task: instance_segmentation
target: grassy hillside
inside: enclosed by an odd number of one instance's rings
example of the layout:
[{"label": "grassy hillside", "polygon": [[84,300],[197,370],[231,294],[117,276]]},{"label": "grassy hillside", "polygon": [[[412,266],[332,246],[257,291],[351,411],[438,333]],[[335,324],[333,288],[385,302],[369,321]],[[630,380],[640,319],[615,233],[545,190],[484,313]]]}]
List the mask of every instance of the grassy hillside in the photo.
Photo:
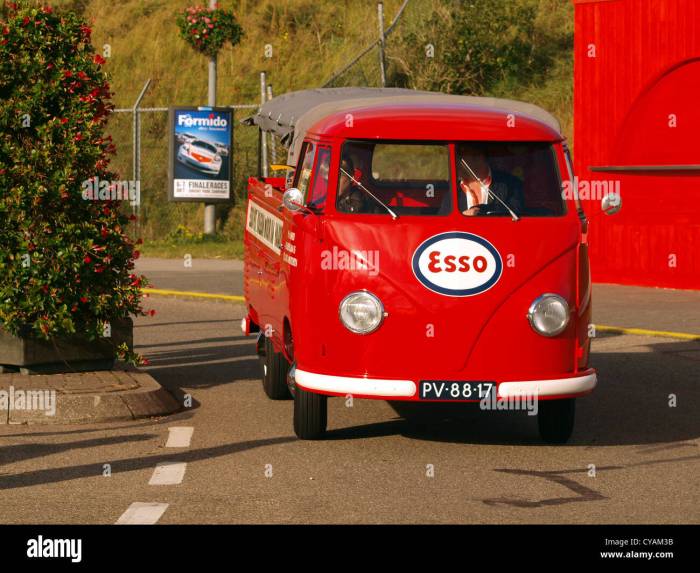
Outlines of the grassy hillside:
[{"label": "grassy hillside", "polygon": [[[222,0],[219,5],[234,12],[246,33],[239,47],[224,49],[219,60],[218,100],[223,103],[256,102],[259,98],[259,72],[266,69],[277,92],[315,86],[333,70],[346,62],[352,53],[376,36],[376,3],[345,0],[324,2],[304,0]],[[108,42],[113,49],[108,68],[112,75],[117,107],[129,107],[138,94],[146,78],[151,77],[155,81],[143,105],[163,105],[176,102],[184,105],[201,103],[207,96],[207,66],[205,57],[195,54],[179,39],[175,19],[177,13],[188,6],[207,1],[173,0],[56,0],[55,5],[76,6],[94,25],[93,39],[96,47]],[[388,15],[394,14],[401,2],[397,0],[385,0],[385,8]],[[273,58],[265,58],[265,44],[273,45]]]},{"label": "grassy hillside", "polygon": [[[506,49],[526,34],[526,62],[532,62],[532,74],[527,69],[492,77],[486,93],[530,100],[547,108],[561,119],[565,134],[572,135],[572,9],[569,2],[558,0],[497,0],[528,11],[521,22],[508,12],[499,18],[471,17],[467,0],[412,0],[387,43],[390,84],[422,88],[479,93],[485,90],[464,76],[469,70],[456,65],[454,58],[462,57],[455,45],[473,45],[497,37],[499,42],[483,55],[488,63],[509,57]],[[234,11],[246,34],[236,48],[225,48],[219,59],[218,104],[259,103],[259,72],[265,70],[276,94],[292,90],[317,87],[377,37],[376,2],[371,0],[220,0],[220,6]],[[98,47],[108,44],[112,52],[106,67],[111,76],[116,107],[131,107],[147,78],[154,80],[142,106],[200,105],[207,100],[207,58],[194,53],[179,37],[175,21],[177,12],[193,4],[204,4],[205,0],[53,0],[53,6],[79,11],[94,25],[93,40]],[[144,114],[142,152],[142,233],[146,239],[166,236],[181,225],[195,232],[201,230],[202,214],[200,205],[166,203],[165,198],[165,175],[167,171],[167,126],[165,114]],[[254,173],[256,162],[256,134],[253,128],[236,127],[236,192],[241,195],[247,175]],[[114,163],[123,178],[131,178],[131,134],[130,115],[115,115],[110,127],[119,151]],[[338,80],[335,85],[377,85],[379,79],[376,50]],[[227,237],[240,237],[240,209],[231,214],[221,211],[221,227]],[[387,26],[398,10],[402,0],[384,0]],[[423,47],[430,42],[435,48],[434,58],[427,58]],[[265,45],[272,45],[272,58],[265,58]],[[464,8],[464,20],[455,17]]]}]

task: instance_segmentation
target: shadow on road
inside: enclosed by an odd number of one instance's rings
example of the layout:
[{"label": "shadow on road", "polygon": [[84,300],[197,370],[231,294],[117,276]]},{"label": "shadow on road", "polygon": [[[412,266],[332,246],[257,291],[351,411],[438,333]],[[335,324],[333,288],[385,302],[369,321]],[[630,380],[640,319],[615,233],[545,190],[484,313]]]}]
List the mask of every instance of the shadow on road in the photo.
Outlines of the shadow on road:
[{"label": "shadow on road", "polygon": [[[607,499],[607,497],[589,485],[576,479],[590,477],[590,468],[577,468],[543,471],[536,471],[529,469],[500,468],[494,471],[524,478],[539,478],[562,487],[570,491],[572,495],[534,499],[525,497],[521,495],[513,496],[506,495],[493,498],[481,499],[483,503],[489,506],[501,505],[524,509],[557,506],[573,503],[594,502]],[[595,468],[596,474],[625,470],[652,465],[675,464],[686,462],[696,462],[700,459],[700,455],[687,456],[650,460],[611,466],[600,466]]]},{"label": "shadow on road", "polygon": [[38,427],[26,426],[20,426],[24,431],[13,433],[4,433],[0,435],[1,438],[20,437],[27,438],[53,436],[62,436],[100,432],[111,432],[124,429],[132,430],[141,427],[150,427],[170,424],[175,420],[184,421],[192,418],[192,412],[184,411],[173,415],[157,419],[148,419],[145,421],[131,422],[126,425],[114,425],[114,422],[106,422],[98,424],[92,427],[70,430],[66,430],[64,425],[57,425],[55,430],[32,431]]},{"label": "shadow on road", "polygon": [[117,436],[91,439],[78,441],[55,443],[20,443],[0,448],[0,465],[15,463],[38,457],[47,456],[72,450],[115,445],[130,442],[146,441],[159,437],[154,434],[135,434],[133,435]]},{"label": "shadow on road", "polygon": [[[110,461],[113,473],[119,473],[150,469],[163,462],[195,462],[238,453],[260,447],[296,441],[297,437],[280,437],[275,438],[247,441],[200,449],[128,459]],[[56,467],[15,474],[0,475],[0,490],[28,487],[44,484],[51,484],[83,478],[99,476],[101,471],[101,466],[94,463],[64,467]]]},{"label": "shadow on road", "polygon": [[216,324],[220,323],[224,324],[231,325],[233,321],[226,319],[228,320],[209,320],[187,321],[159,322],[155,321],[149,322],[138,322],[135,326],[135,330],[146,328],[173,326],[177,326],[201,324]]},{"label": "shadow on road", "polygon": [[163,386],[177,395],[182,388],[206,388],[224,384],[230,384],[240,380],[258,379],[260,366],[255,351],[255,344],[250,338],[242,336],[206,338],[178,342],[150,345],[137,349],[146,354],[149,360],[149,367],[143,368]]},{"label": "shadow on road", "polygon": [[[700,405],[700,343],[675,341],[655,342],[625,338],[632,343],[620,348],[608,345],[595,346],[590,361],[598,371],[599,385],[592,394],[577,401],[577,421],[573,437],[566,447],[607,446],[680,442],[694,440],[700,436],[700,419],[696,414]],[[412,402],[390,402],[399,418],[383,422],[331,430],[327,439],[335,440],[400,435],[414,439],[458,443],[520,445],[541,444],[535,417],[522,412],[481,411],[478,404],[423,404]],[[152,362],[148,372],[178,397],[184,388],[204,388],[259,378],[259,367],[253,340],[243,336],[198,338],[142,348]],[[600,338],[611,339],[618,335],[606,335]]]},{"label": "shadow on road", "polygon": [[[697,415],[700,404],[700,345],[696,342],[669,342],[658,344],[643,344],[650,352],[601,352],[592,354],[591,364],[598,370],[598,386],[592,394],[577,401],[576,425],[572,439],[565,447],[635,445],[691,441],[700,437],[700,419]],[[328,439],[355,439],[399,434],[413,439],[457,443],[516,445],[542,444],[538,435],[536,418],[523,412],[481,411],[478,404],[443,403],[389,402],[400,418],[390,421],[329,431]]]}]

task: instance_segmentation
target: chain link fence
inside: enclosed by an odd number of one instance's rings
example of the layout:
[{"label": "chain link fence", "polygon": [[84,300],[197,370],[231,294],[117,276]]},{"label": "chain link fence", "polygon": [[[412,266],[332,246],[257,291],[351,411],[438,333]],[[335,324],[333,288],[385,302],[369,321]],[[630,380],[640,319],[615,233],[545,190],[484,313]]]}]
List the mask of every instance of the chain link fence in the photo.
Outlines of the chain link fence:
[{"label": "chain link fence", "polygon": [[387,51],[390,47],[389,41],[399,22],[405,19],[408,14],[415,16],[421,14],[420,2],[404,0],[392,21],[385,28],[385,19],[382,3],[378,4],[377,24],[378,38],[355,56],[344,66],[335,72],[323,83],[321,87],[342,87],[357,86],[380,87],[388,85],[395,86],[397,76],[395,63],[392,59],[387,57]]},{"label": "chain link fence", "polygon": [[[195,233],[203,231],[203,204],[168,202],[169,124],[169,109],[164,107],[132,109],[117,109],[112,114],[107,126],[107,133],[112,136],[117,152],[111,161],[112,170],[123,180],[138,181],[140,189],[140,203],[131,209],[138,217],[137,227],[133,231],[145,240],[166,239],[181,226]],[[219,232],[235,233],[233,222],[228,226],[230,211],[240,205],[245,193],[245,183],[247,175],[257,173],[257,133],[238,125],[238,121],[259,107],[254,104],[225,106],[233,109],[234,141],[233,149],[234,171],[232,176],[234,200],[230,206],[217,206],[217,225]],[[138,121],[134,123],[134,114],[138,114]]]},{"label": "chain link fence", "polygon": [[[147,241],[166,239],[183,227],[196,234],[203,231],[204,204],[168,202],[169,112],[168,107],[140,107],[140,101],[149,88],[148,81],[133,108],[117,109],[112,113],[107,126],[107,133],[112,136],[117,152],[111,161],[112,169],[120,179],[138,182],[140,189],[140,203],[131,210],[139,216],[133,233]],[[238,121],[260,108],[258,103],[221,105],[233,109],[234,116],[233,155],[234,168],[232,176],[234,199],[232,205],[217,205],[217,232],[232,240],[242,238],[242,212],[248,176],[258,173],[259,140],[257,130],[244,128]],[[395,65],[385,52],[392,47],[387,43],[398,22],[413,10],[413,17],[420,17],[415,1],[411,7],[409,0],[405,0],[388,26],[377,23],[378,38],[323,83],[321,87],[344,86],[367,86],[396,85]],[[267,136],[267,165],[286,164],[287,150],[270,136]],[[262,84],[268,100],[273,95],[262,79]],[[382,8],[378,8],[378,21],[383,22]],[[284,171],[274,172],[270,171],[270,175],[284,176]]]}]

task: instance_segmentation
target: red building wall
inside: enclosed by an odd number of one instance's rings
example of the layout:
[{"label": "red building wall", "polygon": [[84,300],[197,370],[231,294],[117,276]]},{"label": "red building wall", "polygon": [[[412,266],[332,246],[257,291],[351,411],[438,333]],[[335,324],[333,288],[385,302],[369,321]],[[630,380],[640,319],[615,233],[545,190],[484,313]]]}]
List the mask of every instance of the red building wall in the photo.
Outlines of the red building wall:
[{"label": "red building wall", "polygon": [[584,206],[591,219],[589,238],[593,279],[598,282],[693,289],[700,289],[700,0],[575,0],[575,74],[574,160],[583,193],[585,181],[596,182],[598,194],[607,187],[612,190],[618,183],[622,202],[621,212],[611,216],[601,214],[599,198],[584,200]]}]

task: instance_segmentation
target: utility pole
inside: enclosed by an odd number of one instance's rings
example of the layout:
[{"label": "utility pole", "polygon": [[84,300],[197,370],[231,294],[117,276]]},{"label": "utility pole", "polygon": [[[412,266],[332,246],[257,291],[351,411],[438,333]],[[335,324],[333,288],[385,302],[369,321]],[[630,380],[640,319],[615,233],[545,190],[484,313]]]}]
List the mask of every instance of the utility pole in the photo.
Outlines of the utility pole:
[{"label": "utility pole", "polygon": [[132,109],[133,119],[132,133],[133,137],[133,172],[132,179],[137,191],[135,201],[131,202],[132,211],[137,217],[135,227],[135,234],[138,235],[140,227],[140,210],[141,200],[140,196],[141,164],[141,132],[140,113],[139,109],[142,101],[151,83],[150,77],[144,85]]},{"label": "utility pole", "polygon": [[[216,107],[217,72],[217,61],[215,56],[209,59],[208,72],[208,106],[212,107]],[[207,235],[215,235],[216,231],[216,209],[215,204],[205,204],[204,217],[204,233]],[[217,7],[217,0],[209,0],[209,8],[213,10]],[[228,152],[232,153],[233,149]]]},{"label": "utility pole", "polygon": [[[273,164],[277,163],[276,145],[274,136],[270,136],[270,150],[272,162]],[[268,84],[267,87],[267,101],[273,100],[273,92],[272,85]]]},{"label": "utility pole", "polygon": [[383,2],[379,2],[377,6],[378,10],[379,34],[379,58],[381,82],[382,87],[386,87],[385,50],[385,40],[384,19]]},{"label": "utility pole", "polygon": [[[269,177],[268,162],[267,132],[261,130],[261,148],[260,152],[261,156],[261,163],[262,177]],[[261,107],[263,106],[267,100],[266,77],[266,73],[261,71],[260,78]]]}]

